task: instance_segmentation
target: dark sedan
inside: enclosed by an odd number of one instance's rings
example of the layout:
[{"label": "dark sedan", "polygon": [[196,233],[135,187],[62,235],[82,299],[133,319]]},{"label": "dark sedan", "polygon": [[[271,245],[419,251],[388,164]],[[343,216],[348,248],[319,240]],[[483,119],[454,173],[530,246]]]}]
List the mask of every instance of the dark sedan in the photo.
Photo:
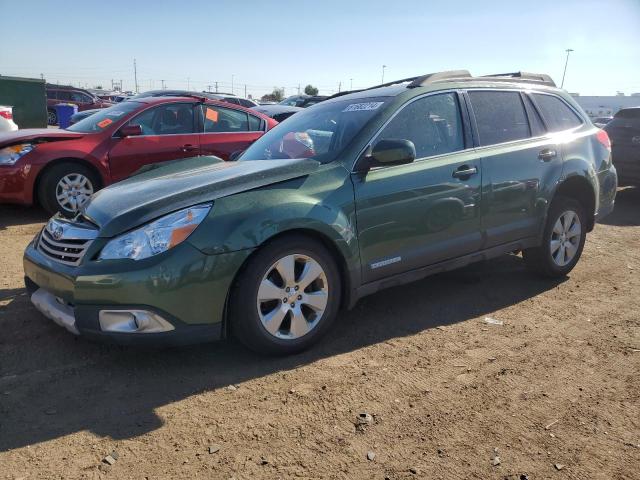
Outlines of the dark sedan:
[{"label": "dark sedan", "polygon": [[279,122],[283,121],[299,111],[304,110],[302,107],[279,105],[281,104],[276,104],[272,105],[261,105],[253,107],[251,109],[268,116]]},{"label": "dark sedan", "polygon": [[608,124],[604,128],[611,140],[612,144],[612,158],[618,174],[621,183],[640,185],[640,107],[621,109]]}]

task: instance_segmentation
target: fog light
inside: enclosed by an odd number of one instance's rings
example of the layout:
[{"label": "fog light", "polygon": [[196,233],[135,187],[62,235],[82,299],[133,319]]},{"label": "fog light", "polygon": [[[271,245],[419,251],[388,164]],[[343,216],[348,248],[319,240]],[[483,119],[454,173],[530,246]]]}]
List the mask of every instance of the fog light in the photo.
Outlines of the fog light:
[{"label": "fog light", "polygon": [[110,332],[131,333],[156,333],[174,330],[174,326],[159,315],[153,312],[142,310],[101,310],[99,313],[99,322],[102,331]]}]

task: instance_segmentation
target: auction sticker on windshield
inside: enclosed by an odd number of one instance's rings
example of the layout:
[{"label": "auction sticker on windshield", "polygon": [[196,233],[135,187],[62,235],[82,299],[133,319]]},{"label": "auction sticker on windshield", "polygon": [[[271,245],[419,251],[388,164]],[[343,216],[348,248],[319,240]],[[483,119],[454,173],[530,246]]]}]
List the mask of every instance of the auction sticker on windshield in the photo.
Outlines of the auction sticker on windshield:
[{"label": "auction sticker on windshield", "polygon": [[105,128],[112,123],[113,123],[113,120],[107,118],[97,123],[97,126],[101,128]]},{"label": "auction sticker on windshield", "polygon": [[381,106],[385,102],[369,102],[365,103],[350,104],[342,111],[345,112],[362,111],[375,110]]}]

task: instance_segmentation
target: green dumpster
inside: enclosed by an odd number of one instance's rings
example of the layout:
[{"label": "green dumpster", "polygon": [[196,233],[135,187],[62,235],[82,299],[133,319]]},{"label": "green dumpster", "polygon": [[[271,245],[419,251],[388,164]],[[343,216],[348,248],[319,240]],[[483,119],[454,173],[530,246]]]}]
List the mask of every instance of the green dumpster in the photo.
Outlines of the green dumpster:
[{"label": "green dumpster", "polygon": [[47,114],[45,81],[41,79],[24,78],[4,76],[0,75],[0,105],[13,106],[13,121],[21,128],[47,128]]}]

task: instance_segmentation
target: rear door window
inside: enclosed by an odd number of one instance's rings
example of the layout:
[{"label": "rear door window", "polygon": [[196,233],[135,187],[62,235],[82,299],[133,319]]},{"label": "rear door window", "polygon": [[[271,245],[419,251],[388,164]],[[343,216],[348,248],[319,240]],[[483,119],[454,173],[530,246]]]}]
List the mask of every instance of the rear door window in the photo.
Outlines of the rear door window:
[{"label": "rear door window", "polygon": [[476,121],[480,145],[485,146],[529,138],[531,134],[525,110],[520,93],[516,91],[472,91],[468,92]]},{"label": "rear door window", "polygon": [[412,141],[416,150],[416,158],[422,158],[454,152],[464,149],[464,140],[463,129],[457,97],[456,93],[446,93],[427,96],[411,102],[397,114],[378,136],[377,140],[390,139],[403,139]]},{"label": "rear door window", "polygon": [[203,120],[205,133],[245,132],[250,131],[249,124],[249,115],[245,112],[229,108],[222,107],[215,105],[203,105],[204,120]]},{"label": "rear door window", "polygon": [[543,94],[532,94],[533,98],[540,110],[550,132],[557,132],[577,127],[582,124],[582,120],[566,103],[556,96]]}]

